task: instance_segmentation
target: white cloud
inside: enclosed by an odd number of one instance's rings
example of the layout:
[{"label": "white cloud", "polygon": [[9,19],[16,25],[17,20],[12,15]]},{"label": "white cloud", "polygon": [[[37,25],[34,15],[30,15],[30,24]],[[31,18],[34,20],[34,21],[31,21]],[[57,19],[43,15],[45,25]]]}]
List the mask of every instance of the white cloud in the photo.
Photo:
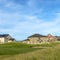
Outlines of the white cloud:
[{"label": "white cloud", "polygon": [[[11,28],[0,28],[0,32],[9,33],[11,34],[14,35],[14,34],[17,34],[17,37],[16,38],[19,38],[18,35],[20,35],[23,36],[23,34],[27,34],[27,36],[33,34],[34,33],[48,34],[48,33],[57,33],[57,32],[60,32],[60,29],[59,26],[60,26],[60,17],[59,17],[60,16],[60,13],[57,14],[57,17],[53,21],[47,21],[45,20],[45,21],[41,19],[38,19],[38,17],[37,16],[31,16],[31,15],[23,15],[23,14],[22,15],[18,13],[2,13],[0,14],[0,27],[1,25],[4,27],[8,25],[9,26],[12,27],[12,29]],[[22,39],[22,37],[20,37]],[[24,20],[23,19],[24,19]],[[23,21],[22,21],[23,20]],[[13,26],[13,27],[12,26]],[[21,34],[22,34],[22,35]],[[15,36],[14,36],[15,37]]]},{"label": "white cloud", "polygon": [[[37,17],[37,15],[28,15],[28,14],[21,13],[21,11],[18,11],[18,9],[20,9],[20,7],[23,8],[21,5],[17,5],[10,2],[6,2],[6,3],[5,2],[2,2],[2,3],[4,3],[5,5],[4,5],[5,7],[9,7],[13,9],[17,9],[17,12],[9,13],[4,11],[4,10],[0,10],[0,26],[2,26],[2,28],[0,27],[0,32],[2,32],[2,33],[9,33],[15,37],[16,37],[16,39],[24,39],[26,36],[33,34],[34,33],[48,34],[48,33],[60,33],[60,28],[59,28],[60,27],[60,13],[56,13],[56,16],[54,20],[51,20],[51,21],[46,21],[46,20],[43,20]],[[29,1],[28,3],[30,7],[32,7],[32,3],[34,5],[33,3],[35,3],[35,2],[32,2],[32,0]],[[31,13],[39,13],[39,12],[43,12],[43,9],[40,9],[40,11],[37,10]],[[7,26],[11,27],[11,28],[5,28]],[[18,36],[20,35],[21,37]],[[0,0],[1,2],[2,0]],[[25,35],[27,35],[25,36]],[[6,1],[6,0],[5,1]],[[41,13],[42,14],[42,13]],[[40,15],[41,16],[41,15]],[[15,35],[16,35],[16,36]],[[25,37],[24,36],[25,36]]]},{"label": "white cloud", "polygon": [[[0,17],[0,26],[2,25],[4,27],[8,25],[8,26],[11,25],[9,26],[13,28],[2,28],[0,27],[0,32],[7,33],[9,33],[13,35],[14,37],[15,35],[13,34],[17,34],[17,37],[15,38],[19,38],[18,35],[22,36],[21,35],[21,33],[23,37],[24,35],[22,34],[28,34],[26,36],[30,35],[34,33],[39,33],[43,34],[54,33],[60,32],[60,27],[59,29],[60,23],[59,25],[60,21],[60,16],[59,18],[60,14],[60,13],[55,14],[57,15],[55,19],[52,21],[48,21],[40,19],[36,16],[29,15],[25,15],[17,13],[7,13],[1,12]],[[21,36],[20,38],[22,39]]]},{"label": "white cloud", "polygon": [[[28,33],[29,32],[33,32],[31,33],[36,32],[40,32],[38,33],[42,32],[46,34],[51,33],[57,32],[56,33],[60,31],[60,27],[59,29],[60,24],[58,23],[60,23],[60,19],[58,20],[57,21],[58,17],[56,18],[52,21],[48,21],[48,22],[43,20],[39,20],[38,18],[35,17],[35,19],[33,15],[32,17],[34,18],[31,20],[28,19],[27,21],[17,24],[17,26],[21,26],[19,29],[19,27],[16,29],[21,30],[21,28],[23,32],[24,30]],[[58,16],[59,16],[59,15],[58,14]],[[27,16],[27,18],[28,18],[28,17]],[[33,22],[32,23],[32,21],[33,21]]]}]

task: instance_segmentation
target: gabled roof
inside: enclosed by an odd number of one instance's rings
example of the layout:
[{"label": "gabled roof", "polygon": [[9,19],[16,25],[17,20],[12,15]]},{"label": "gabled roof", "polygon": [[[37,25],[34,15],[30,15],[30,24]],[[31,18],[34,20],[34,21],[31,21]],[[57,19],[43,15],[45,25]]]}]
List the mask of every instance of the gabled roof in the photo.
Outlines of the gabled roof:
[{"label": "gabled roof", "polygon": [[0,34],[0,37],[5,37],[9,36],[9,34]]},{"label": "gabled roof", "polygon": [[8,37],[10,41],[11,40],[14,41],[16,39],[13,38],[8,34],[0,34],[0,39],[2,37],[6,38],[5,37],[9,36],[11,37]]},{"label": "gabled roof", "polygon": [[46,37],[40,34],[35,34],[30,36],[27,38],[36,37]]}]

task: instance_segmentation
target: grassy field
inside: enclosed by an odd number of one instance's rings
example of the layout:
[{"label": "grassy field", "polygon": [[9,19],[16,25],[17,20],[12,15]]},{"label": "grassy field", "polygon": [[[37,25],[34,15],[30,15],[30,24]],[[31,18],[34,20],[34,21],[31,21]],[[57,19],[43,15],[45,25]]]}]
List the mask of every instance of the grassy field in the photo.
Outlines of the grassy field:
[{"label": "grassy field", "polygon": [[1,44],[0,47],[0,56],[3,55],[14,55],[19,54],[26,53],[36,50],[40,49],[38,48],[32,48],[31,45],[19,43],[9,43],[5,44]]},{"label": "grassy field", "polygon": [[60,43],[56,43],[44,44],[31,45],[18,43],[11,43],[7,44],[4,44],[0,45],[0,60],[60,60]]}]

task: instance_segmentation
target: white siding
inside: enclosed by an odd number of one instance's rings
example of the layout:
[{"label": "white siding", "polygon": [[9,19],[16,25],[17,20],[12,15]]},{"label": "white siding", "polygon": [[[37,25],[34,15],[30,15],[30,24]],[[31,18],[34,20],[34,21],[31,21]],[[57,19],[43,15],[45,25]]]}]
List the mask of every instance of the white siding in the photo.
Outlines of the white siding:
[{"label": "white siding", "polygon": [[8,42],[12,42],[10,39]]},{"label": "white siding", "polygon": [[1,37],[0,40],[0,44],[6,43],[5,42],[5,38]]}]

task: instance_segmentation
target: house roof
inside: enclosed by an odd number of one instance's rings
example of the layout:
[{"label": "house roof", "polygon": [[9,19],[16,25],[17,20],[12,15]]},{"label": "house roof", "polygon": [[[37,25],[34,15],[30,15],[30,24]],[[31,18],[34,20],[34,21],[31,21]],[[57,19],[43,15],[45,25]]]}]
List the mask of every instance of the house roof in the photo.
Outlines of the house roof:
[{"label": "house roof", "polygon": [[16,39],[13,38],[8,39],[14,41]]},{"label": "house roof", "polygon": [[29,39],[24,39],[26,40],[22,40],[25,41],[29,41]]},{"label": "house roof", "polygon": [[4,37],[9,36],[9,34],[0,34],[0,37]]},{"label": "house roof", "polygon": [[30,36],[27,38],[36,37],[47,37],[40,34],[35,34]]},{"label": "house roof", "polygon": [[28,41],[29,41],[29,39],[26,39],[21,41],[19,42]]}]

